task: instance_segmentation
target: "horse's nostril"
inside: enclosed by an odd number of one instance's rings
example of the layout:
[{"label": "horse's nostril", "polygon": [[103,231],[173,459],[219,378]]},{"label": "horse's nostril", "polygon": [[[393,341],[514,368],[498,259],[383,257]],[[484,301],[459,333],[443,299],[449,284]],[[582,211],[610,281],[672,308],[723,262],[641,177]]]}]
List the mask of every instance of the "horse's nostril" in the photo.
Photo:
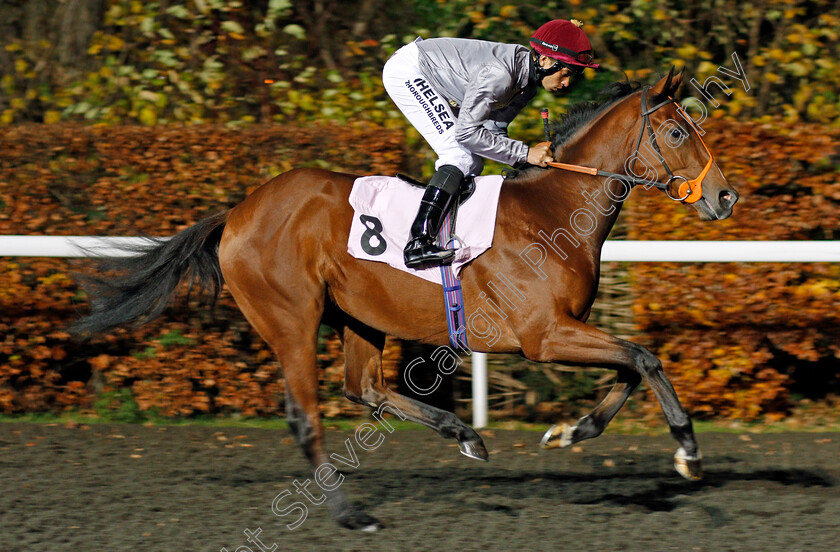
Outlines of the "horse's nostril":
[{"label": "horse's nostril", "polygon": [[719,201],[722,206],[726,208],[730,207],[736,203],[738,199],[738,195],[733,191],[729,191],[725,190],[720,192]]}]

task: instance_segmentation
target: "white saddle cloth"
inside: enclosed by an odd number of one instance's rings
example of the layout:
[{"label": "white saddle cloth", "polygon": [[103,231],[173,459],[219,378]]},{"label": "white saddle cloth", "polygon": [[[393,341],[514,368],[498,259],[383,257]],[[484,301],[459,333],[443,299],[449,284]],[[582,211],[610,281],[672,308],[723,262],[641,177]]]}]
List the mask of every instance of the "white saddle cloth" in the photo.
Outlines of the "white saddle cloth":
[{"label": "white saddle cloth", "polygon": [[[410,228],[417,213],[424,190],[410,185],[396,177],[384,176],[370,176],[356,179],[348,200],[355,210],[348,242],[348,253],[359,259],[381,262],[434,283],[443,284],[439,267],[418,270],[410,269],[404,265],[403,250],[409,238]],[[452,267],[457,278],[463,266],[491,247],[493,239],[498,199],[503,180],[502,175],[475,177],[476,189],[472,196],[459,208],[456,219],[456,230],[457,242],[451,245],[457,249]]]}]

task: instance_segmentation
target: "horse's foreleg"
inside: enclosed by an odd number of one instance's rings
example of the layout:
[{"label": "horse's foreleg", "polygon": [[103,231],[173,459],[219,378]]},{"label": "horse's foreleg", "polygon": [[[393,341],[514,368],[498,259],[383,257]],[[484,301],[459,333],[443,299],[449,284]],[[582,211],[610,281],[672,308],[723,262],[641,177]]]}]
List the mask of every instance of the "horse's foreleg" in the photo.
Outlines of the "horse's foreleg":
[{"label": "horse's foreleg", "polygon": [[[597,430],[600,424],[604,426],[620,407],[640,378],[644,378],[658,399],[673,436],[681,445],[675,456],[675,467],[680,474],[689,479],[699,479],[701,475],[701,455],[694,436],[691,420],[679,401],[675,391],[664,372],[661,362],[647,349],[637,344],[617,338],[575,319],[565,319],[558,323],[556,330],[540,343],[524,350],[528,358],[539,361],[610,367],[619,370],[619,381],[588,421],[581,421],[576,428],[552,428],[543,439],[543,445],[550,446],[556,440],[561,445],[572,444],[577,428],[583,428],[578,436]],[[628,371],[636,372],[636,377],[628,375]]]},{"label": "horse's foreleg", "polygon": [[356,321],[351,321],[343,330],[345,354],[345,394],[351,400],[377,409],[378,413],[386,409],[393,414],[426,426],[436,431],[445,438],[457,439],[460,451],[466,456],[487,461],[488,455],[481,437],[473,430],[452,413],[430,406],[397,393],[388,388],[382,373],[382,350],[384,346],[385,335]]}]

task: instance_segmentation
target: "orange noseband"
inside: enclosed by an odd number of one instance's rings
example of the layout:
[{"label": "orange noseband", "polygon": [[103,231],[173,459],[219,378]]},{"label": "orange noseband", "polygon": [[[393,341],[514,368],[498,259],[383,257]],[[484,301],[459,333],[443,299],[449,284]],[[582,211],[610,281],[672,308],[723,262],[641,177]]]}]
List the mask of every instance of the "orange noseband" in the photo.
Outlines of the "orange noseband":
[{"label": "orange noseband", "polygon": [[678,111],[686,120],[690,122],[690,126],[695,127],[695,131],[709,157],[707,164],[698,176],[691,180],[675,175],[670,178],[668,184],[677,179],[681,179],[682,183],[679,185],[677,197],[673,197],[670,192],[670,186],[666,186],[666,194],[672,199],[685,202],[690,204],[698,201],[703,195],[702,184],[714,161],[713,156],[704,141],[692,118],[687,115],[680,105],[674,100],[674,105]]}]

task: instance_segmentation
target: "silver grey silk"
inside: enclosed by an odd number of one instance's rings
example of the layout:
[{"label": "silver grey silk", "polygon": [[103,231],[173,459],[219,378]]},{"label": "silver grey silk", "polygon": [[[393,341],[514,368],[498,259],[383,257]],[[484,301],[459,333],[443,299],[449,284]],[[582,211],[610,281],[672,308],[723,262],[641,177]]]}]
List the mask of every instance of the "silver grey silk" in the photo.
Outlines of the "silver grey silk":
[{"label": "silver grey silk", "polygon": [[449,103],[457,117],[455,128],[457,142],[476,155],[512,165],[527,160],[528,145],[507,136],[507,126],[537,93],[537,83],[530,78],[529,49],[523,46],[468,39],[446,38],[435,38],[426,40],[418,39],[420,69],[431,85]]}]

